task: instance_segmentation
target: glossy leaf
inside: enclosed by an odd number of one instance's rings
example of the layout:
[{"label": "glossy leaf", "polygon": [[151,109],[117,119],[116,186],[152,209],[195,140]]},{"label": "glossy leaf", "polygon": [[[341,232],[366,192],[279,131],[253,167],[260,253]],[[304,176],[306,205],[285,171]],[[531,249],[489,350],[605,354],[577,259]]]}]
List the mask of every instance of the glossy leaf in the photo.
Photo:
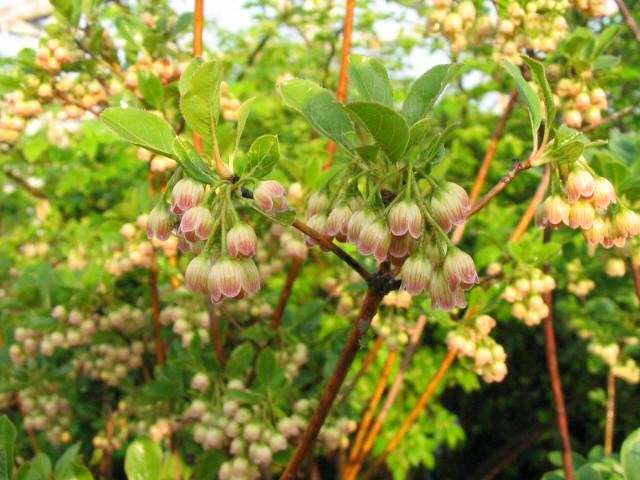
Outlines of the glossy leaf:
[{"label": "glossy leaf", "polygon": [[210,184],[213,183],[216,177],[212,170],[204,163],[194,146],[189,142],[177,136],[173,143],[173,156],[188,176],[201,182]]},{"label": "glossy leaf", "polygon": [[14,426],[7,415],[3,415],[0,419],[0,480],[11,480],[13,477],[13,469],[15,450],[15,443],[17,434]]},{"label": "glossy leaf", "polygon": [[140,437],[131,443],[127,449],[125,457],[125,471],[129,480],[159,480],[162,466],[162,450],[160,446],[147,437]]},{"label": "glossy leaf", "polygon": [[503,60],[504,67],[514,80],[519,93],[527,104],[529,111],[530,120],[533,134],[536,138],[542,119],[541,107],[539,97],[533,89],[523,77],[519,69],[507,60]]},{"label": "glossy leaf", "polygon": [[201,57],[196,57],[192,59],[182,74],[179,80],[178,86],[180,94],[183,95],[188,91],[191,85],[191,80],[196,70],[202,65],[203,61]]},{"label": "glossy leaf", "polygon": [[152,113],[138,109],[114,107],[106,109],[101,116],[101,120],[116,133],[129,142],[165,156],[173,157],[173,143],[176,136],[174,130],[167,121]]},{"label": "glossy leaf", "polygon": [[442,64],[434,67],[427,71],[414,82],[403,105],[403,112],[410,126],[426,116],[429,112],[444,90],[448,82],[456,75],[459,70],[459,66],[455,64]]},{"label": "glossy leaf", "polygon": [[279,89],[280,93],[286,104],[303,114],[317,132],[350,150],[355,146],[356,134],[352,123],[344,109],[329,91],[308,80],[295,79],[282,83]]},{"label": "glossy leaf", "polygon": [[621,450],[621,461],[625,476],[625,480],[640,480],[640,429],[637,429],[630,435],[626,439],[623,443]]},{"label": "glossy leaf", "polygon": [[208,139],[213,139],[216,131],[220,110],[220,87],[223,75],[223,68],[220,61],[211,61],[201,64],[193,73],[187,87],[180,100],[180,109],[187,123],[193,131]]},{"label": "glossy leaf", "polygon": [[542,91],[545,107],[545,117],[547,128],[550,128],[553,124],[556,114],[556,107],[552,91],[546,76],[543,65],[538,61],[526,56],[522,56],[523,60],[529,67],[535,81]]},{"label": "glossy leaf", "polygon": [[366,129],[371,135],[376,143],[387,156],[390,160],[395,161],[401,158],[405,151],[409,140],[409,128],[404,118],[399,114],[387,107],[376,103],[364,102],[355,102],[350,104],[346,107]]},{"label": "glossy leaf", "polygon": [[387,70],[382,63],[377,60],[367,56],[354,54],[350,56],[349,78],[363,99],[367,101],[374,102],[389,106],[393,106],[393,93]]},{"label": "glossy leaf", "polygon": [[140,92],[141,92],[146,103],[158,110],[163,110],[164,102],[164,88],[159,78],[153,73],[149,71],[140,71],[138,74],[138,81]]},{"label": "glossy leaf", "polygon": [[251,111],[252,104],[256,97],[251,97],[245,101],[241,104],[238,110],[238,117],[235,138],[235,142],[233,150],[230,156],[231,159],[235,158],[238,150],[241,137],[246,124],[246,122]]}]

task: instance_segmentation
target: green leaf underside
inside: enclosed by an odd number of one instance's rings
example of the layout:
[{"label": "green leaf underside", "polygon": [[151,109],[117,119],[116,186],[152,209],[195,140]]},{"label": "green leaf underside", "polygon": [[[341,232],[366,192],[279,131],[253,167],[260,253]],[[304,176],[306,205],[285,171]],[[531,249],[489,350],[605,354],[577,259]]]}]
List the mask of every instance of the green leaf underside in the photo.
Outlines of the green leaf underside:
[{"label": "green leaf underside", "polygon": [[508,73],[510,74],[516,83],[516,86],[520,95],[525,101],[527,103],[533,134],[536,135],[542,121],[541,108],[539,98],[537,94],[524,78],[517,67],[507,60],[503,60],[503,64]]},{"label": "green leaf underside", "polygon": [[211,61],[200,65],[193,73],[186,89],[180,100],[180,109],[187,123],[193,131],[209,139],[213,139],[218,121],[220,109],[220,86],[223,75],[223,68],[221,62]]},{"label": "green leaf underside", "polygon": [[247,155],[247,160],[243,176],[262,178],[269,174],[278,162],[280,156],[278,138],[274,135],[263,135],[255,140],[251,146]]},{"label": "green leaf underside", "polygon": [[448,82],[456,75],[459,70],[460,66],[455,64],[442,64],[434,67],[427,71],[414,82],[403,104],[403,112],[410,126],[426,116],[442,93]]},{"label": "green leaf underside", "polygon": [[152,113],[147,111],[131,108],[112,107],[105,110],[101,116],[101,120],[116,133],[124,139],[132,143],[165,156],[172,156],[172,146],[176,135],[172,127],[167,121]]},{"label": "green leaf underside", "polygon": [[349,77],[353,84],[364,100],[379,103],[388,106],[393,106],[393,93],[391,84],[386,69],[382,63],[367,56],[353,54],[350,59]]},{"label": "green leaf underside", "polygon": [[195,180],[208,184],[212,184],[215,180],[215,175],[211,169],[204,163],[194,146],[190,142],[179,137],[176,137],[173,143],[173,156],[186,174]]},{"label": "green leaf underside", "polygon": [[405,151],[409,140],[409,128],[404,118],[393,110],[381,104],[366,102],[355,102],[348,105],[346,108],[355,115],[358,121],[363,125],[390,160],[395,161],[401,158]]}]

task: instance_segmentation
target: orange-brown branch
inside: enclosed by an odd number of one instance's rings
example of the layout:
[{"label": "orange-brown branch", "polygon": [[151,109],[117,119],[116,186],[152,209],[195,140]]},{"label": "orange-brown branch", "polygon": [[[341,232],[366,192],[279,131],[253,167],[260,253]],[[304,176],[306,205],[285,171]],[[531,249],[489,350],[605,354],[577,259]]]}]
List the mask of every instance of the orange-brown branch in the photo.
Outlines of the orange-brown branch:
[{"label": "orange-brown branch", "polygon": [[508,242],[517,242],[524,234],[529,226],[535,215],[535,213],[538,207],[543,200],[550,181],[551,173],[550,165],[545,165],[543,176],[535,193],[528,207],[510,237]]},{"label": "orange-brown branch", "polygon": [[352,381],[344,392],[340,397],[340,405],[344,404],[352,392],[359,381],[364,375],[375,359],[379,350],[383,344],[384,340],[384,337],[378,336],[374,344],[366,356],[360,369]]}]

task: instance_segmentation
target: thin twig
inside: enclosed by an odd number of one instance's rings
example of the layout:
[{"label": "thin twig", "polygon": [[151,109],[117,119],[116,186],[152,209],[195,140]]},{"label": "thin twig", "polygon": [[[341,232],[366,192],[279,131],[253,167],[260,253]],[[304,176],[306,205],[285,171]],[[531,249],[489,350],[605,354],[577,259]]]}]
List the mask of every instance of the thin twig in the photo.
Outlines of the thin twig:
[{"label": "thin twig", "polygon": [[286,280],[285,285],[281,293],[277,308],[276,308],[271,319],[271,328],[275,330],[279,328],[285,309],[291,293],[293,285],[304,262],[303,258],[295,257],[292,262]]},{"label": "thin twig", "polygon": [[[565,480],[574,480],[575,478],[567,415],[562,385],[557,356],[557,348],[553,322],[553,294],[551,290],[543,295],[544,300],[549,312],[544,321],[544,330],[546,353],[547,360],[555,406],[557,426],[561,437],[563,452],[563,460],[565,476]],[[550,230],[545,230],[544,240],[549,241],[551,234]],[[545,267],[547,273],[551,270],[548,263]]]},{"label": "thin twig", "polygon": [[551,177],[551,169],[549,165],[545,165],[543,176],[530,203],[510,237],[508,242],[515,243],[523,236],[532,220],[538,207],[543,200]]},{"label": "thin twig", "polygon": [[606,455],[611,455],[613,451],[615,424],[616,389],[616,378],[611,369],[610,370],[607,379],[607,391],[606,416],[604,446],[604,451]]},{"label": "thin twig", "polygon": [[384,343],[385,338],[381,336],[378,336],[375,343],[369,351],[360,369],[344,392],[339,399],[339,405],[344,405],[346,401],[352,392],[359,381],[364,375],[375,359],[378,351]]},{"label": "thin twig", "polygon": [[47,195],[41,190],[30,185],[29,182],[16,172],[9,167],[5,167],[3,171],[5,175],[12,179],[16,183],[23,189],[28,193],[33,196],[42,199],[48,199]]},{"label": "thin twig", "polygon": [[193,56],[196,57],[202,56],[203,52],[203,40],[204,18],[204,0],[195,0],[194,11],[194,23],[193,27],[194,31],[193,46]]},{"label": "thin twig", "polygon": [[[507,123],[512,113],[513,109],[518,97],[518,93],[515,89],[511,94],[500,119],[498,124],[495,129],[482,161],[481,165],[470,193],[470,198],[471,204],[474,204],[478,198],[481,190],[484,185],[491,165],[497,151],[498,144],[504,132]],[[466,224],[462,224],[455,229],[451,240],[457,245],[462,238]]]},{"label": "thin twig", "polygon": [[280,480],[293,480],[302,463],[309,453],[318,434],[327,417],[341,386],[358,351],[362,337],[367,330],[382,300],[384,293],[370,287],[367,291],[357,320],[352,327],[347,342],[342,351],[335,368],[309,424],[301,439],[293,456],[282,475]]},{"label": "thin twig", "polygon": [[[355,4],[355,0],[347,0],[344,22],[342,47],[341,56],[341,64],[336,97],[339,103],[344,103],[346,99],[348,84],[349,59],[351,50]],[[334,159],[337,146],[334,142],[330,142],[327,147],[329,157],[323,166],[325,170],[329,169],[333,164]]]},{"label": "thin twig", "polygon": [[632,32],[636,40],[640,43],[640,29],[637,24],[634,18],[623,0],[615,0],[617,5],[620,10],[623,17],[629,28]]},{"label": "thin twig", "polygon": [[355,479],[365,460],[373,448],[376,439],[383,425],[386,418],[392,407],[397,396],[400,391],[404,378],[419,343],[423,331],[427,321],[426,315],[420,315],[417,320],[411,336],[410,342],[405,350],[400,368],[389,391],[388,392],[382,407],[368,433],[360,454],[355,465],[351,468],[350,477],[345,477],[345,480],[349,478]]}]

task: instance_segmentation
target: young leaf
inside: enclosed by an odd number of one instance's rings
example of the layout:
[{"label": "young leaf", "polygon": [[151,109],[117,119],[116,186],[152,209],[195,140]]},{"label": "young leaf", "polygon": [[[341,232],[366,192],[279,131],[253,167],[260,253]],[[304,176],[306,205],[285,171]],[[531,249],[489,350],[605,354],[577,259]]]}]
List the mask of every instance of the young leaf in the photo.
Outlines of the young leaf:
[{"label": "young leaf", "polygon": [[543,65],[538,61],[526,56],[522,56],[523,59],[529,67],[535,81],[542,90],[546,113],[545,118],[546,128],[549,129],[553,124],[556,114],[556,107],[551,88],[545,74]]},{"label": "young leaf", "polygon": [[286,104],[303,114],[317,132],[350,150],[354,148],[356,135],[353,125],[344,109],[329,91],[308,80],[295,79],[282,83],[279,88],[280,93]]},{"label": "young leaf", "polygon": [[105,110],[101,116],[101,120],[116,133],[129,142],[165,156],[173,157],[173,152],[172,145],[176,136],[174,130],[168,122],[154,114],[138,109],[113,107]]},{"label": "young leaf", "polygon": [[223,74],[223,68],[221,62],[217,61],[202,63],[192,74],[188,87],[180,100],[180,109],[187,123],[193,131],[208,139],[213,139],[216,131],[220,109],[220,86]]},{"label": "young leaf", "polygon": [[161,81],[154,73],[147,71],[140,71],[138,74],[138,78],[139,88],[145,101],[146,102],[157,110],[162,110],[164,105],[164,88]]},{"label": "young leaf", "polygon": [[11,480],[13,477],[13,469],[15,449],[16,433],[16,429],[7,415],[3,415],[0,419],[0,480]]},{"label": "young leaf", "polygon": [[256,371],[257,379],[262,382],[266,384],[273,375],[274,375],[277,368],[277,364],[275,354],[271,348],[268,347],[261,351],[258,357],[256,367]]},{"label": "young leaf", "polygon": [[262,178],[269,174],[279,160],[279,144],[276,135],[264,135],[257,138],[251,146],[247,155],[247,161],[244,169],[243,176],[248,177],[253,177]]},{"label": "young leaf", "polygon": [[76,443],[68,448],[64,453],[58,460],[55,465],[54,473],[57,478],[63,470],[67,469],[70,465],[76,461],[80,447],[80,443]]},{"label": "young leaf", "polygon": [[625,480],[640,480],[640,429],[637,429],[627,437],[622,446],[621,451],[621,461],[623,469],[625,473]]},{"label": "young leaf", "polygon": [[238,110],[238,116],[236,132],[234,148],[230,156],[230,159],[234,159],[236,156],[238,150],[241,137],[248,117],[250,113],[252,104],[256,97],[251,97],[245,101],[241,104]]},{"label": "young leaf", "polygon": [[186,94],[186,92],[190,89],[191,85],[191,80],[193,75],[200,65],[202,65],[203,61],[201,57],[196,57],[192,59],[182,74],[179,80],[178,88],[181,96]]},{"label": "young leaf", "polygon": [[353,113],[358,121],[367,129],[375,141],[380,147],[391,161],[396,161],[401,158],[405,151],[409,140],[409,128],[404,118],[393,110],[381,104],[366,102],[355,102],[346,106],[347,110]]},{"label": "young leaf", "polygon": [[160,446],[147,437],[140,437],[131,443],[126,451],[125,458],[125,471],[129,480],[159,480],[162,463],[162,450]]},{"label": "young leaf", "polygon": [[393,92],[387,71],[382,63],[374,59],[367,56],[354,54],[350,58],[349,77],[364,100],[378,103],[389,106],[393,106]]},{"label": "young leaf", "polygon": [[195,180],[212,185],[215,179],[215,174],[203,161],[193,145],[189,142],[179,137],[175,137],[173,144],[173,155],[186,174]]},{"label": "young leaf", "polygon": [[414,82],[403,104],[403,112],[407,120],[409,125],[412,125],[427,115],[443,91],[449,81],[456,75],[459,70],[459,65],[453,64],[442,64],[434,67],[427,71]]},{"label": "young leaf", "polygon": [[233,378],[245,375],[247,369],[253,361],[253,358],[255,354],[255,349],[251,343],[242,343],[235,348],[231,353],[227,362],[225,369],[229,377]]},{"label": "young leaf", "polygon": [[536,136],[542,120],[540,103],[538,95],[536,93],[523,77],[519,69],[507,60],[503,60],[503,64],[508,73],[512,76],[516,83],[516,86],[520,95],[525,101],[528,107],[533,136],[537,138]]}]

